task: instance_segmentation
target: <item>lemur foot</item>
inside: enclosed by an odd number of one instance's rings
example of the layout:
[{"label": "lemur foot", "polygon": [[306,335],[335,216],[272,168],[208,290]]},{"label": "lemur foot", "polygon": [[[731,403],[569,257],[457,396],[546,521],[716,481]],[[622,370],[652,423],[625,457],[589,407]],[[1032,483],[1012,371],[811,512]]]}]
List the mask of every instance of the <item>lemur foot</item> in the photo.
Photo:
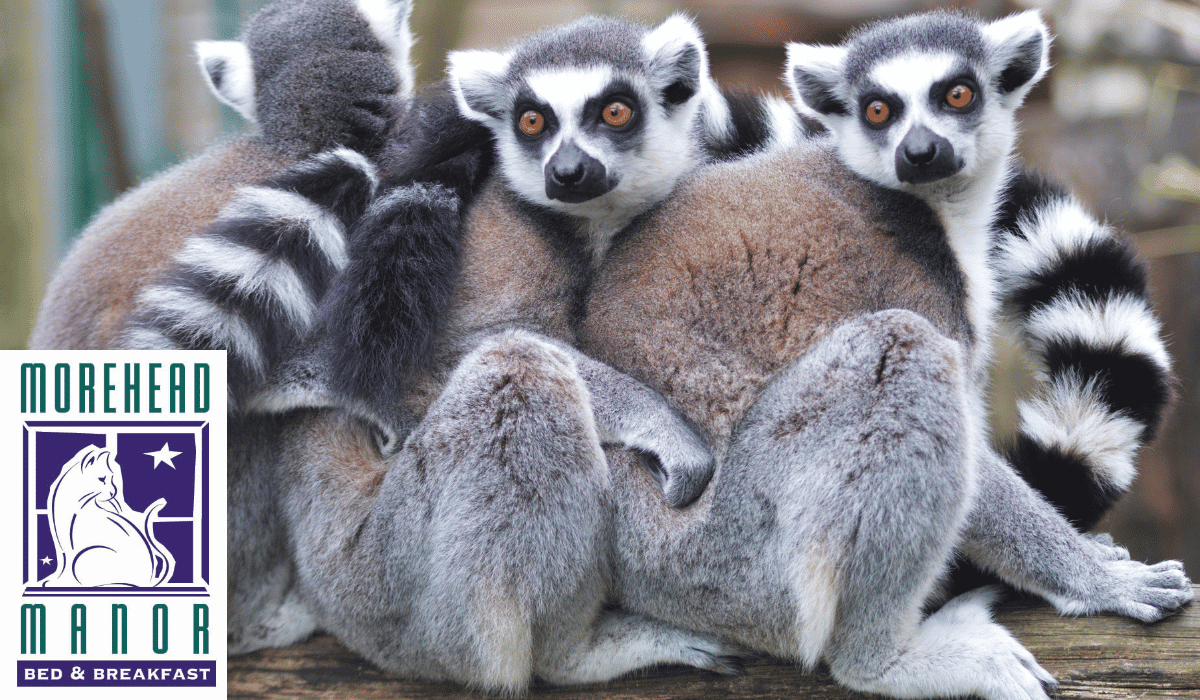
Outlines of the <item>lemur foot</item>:
[{"label": "lemur foot", "polygon": [[999,587],[989,586],[958,596],[921,623],[910,643],[880,675],[867,679],[841,673],[834,667],[834,676],[851,688],[897,697],[947,697],[970,696],[996,700],[1047,700],[1058,685],[1053,676],[1039,665],[1034,657],[1008,630],[992,621],[990,611],[998,596]]}]

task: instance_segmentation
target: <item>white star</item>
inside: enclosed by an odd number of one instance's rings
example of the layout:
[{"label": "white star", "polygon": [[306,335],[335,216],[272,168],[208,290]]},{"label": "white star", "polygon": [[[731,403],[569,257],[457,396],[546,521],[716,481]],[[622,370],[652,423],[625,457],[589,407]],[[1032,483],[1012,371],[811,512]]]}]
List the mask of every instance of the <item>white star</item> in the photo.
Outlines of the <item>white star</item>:
[{"label": "white star", "polygon": [[174,457],[183,453],[169,450],[169,445],[165,442],[163,447],[159,451],[143,453],[154,458],[154,464],[152,468],[156,469],[160,464],[165,463],[173,469],[176,468],[172,461]]},{"label": "white star", "polygon": [[48,557],[44,557],[41,561],[43,565],[48,565],[51,563],[51,559]]}]

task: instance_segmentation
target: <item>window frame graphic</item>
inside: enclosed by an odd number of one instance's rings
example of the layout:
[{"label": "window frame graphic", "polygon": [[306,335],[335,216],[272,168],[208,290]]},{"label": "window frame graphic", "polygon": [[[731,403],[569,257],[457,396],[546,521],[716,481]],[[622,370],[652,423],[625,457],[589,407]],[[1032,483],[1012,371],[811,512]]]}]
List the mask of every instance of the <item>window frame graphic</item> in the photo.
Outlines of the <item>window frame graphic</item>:
[{"label": "window frame graphic", "polygon": [[[23,510],[22,597],[107,597],[156,596],[208,597],[212,583],[210,550],[213,519],[211,511],[212,504],[210,450],[210,422],[206,420],[193,421],[24,421],[22,426]],[[37,584],[44,578],[38,574],[38,517],[50,518],[50,502],[38,509],[37,437],[55,433],[104,435],[104,449],[109,449],[120,459],[117,449],[118,434],[190,433],[193,437],[195,452],[191,516],[157,516],[156,523],[191,522],[191,581],[175,583],[166,582],[154,587],[44,587]]]}]

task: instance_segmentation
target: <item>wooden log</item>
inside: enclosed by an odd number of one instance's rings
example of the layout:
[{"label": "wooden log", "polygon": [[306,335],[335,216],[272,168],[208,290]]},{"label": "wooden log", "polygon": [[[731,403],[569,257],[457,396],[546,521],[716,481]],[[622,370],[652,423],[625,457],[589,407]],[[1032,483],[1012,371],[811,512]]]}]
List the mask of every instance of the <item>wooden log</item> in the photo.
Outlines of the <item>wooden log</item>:
[{"label": "wooden log", "polygon": [[[1200,697],[1200,605],[1192,604],[1174,616],[1150,626],[1110,614],[1086,618],[1063,618],[1042,601],[1022,599],[1002,604],[995,618],[1011,630],[1058,680],[1060,699],[1161,698]],[[431,700],[486,697],[455,685],[408,681],[392,678],[327,636],[319,637],[285,649],[263,651],[229,660],[228,697],[257,700],[338,698]],[[769,660],[750,661],[743,676],[727,677],[682,667],[668,667],[640,673],[603,685],[562,688],[536,683],[530,697],[563,700],[713,698],[764,698],[801,697],[819,700],[847,700],[870,697],[838,688],[824,668],[808,675],[791,665]],[[1200,585],[1192,588],[1200,598]]]}]

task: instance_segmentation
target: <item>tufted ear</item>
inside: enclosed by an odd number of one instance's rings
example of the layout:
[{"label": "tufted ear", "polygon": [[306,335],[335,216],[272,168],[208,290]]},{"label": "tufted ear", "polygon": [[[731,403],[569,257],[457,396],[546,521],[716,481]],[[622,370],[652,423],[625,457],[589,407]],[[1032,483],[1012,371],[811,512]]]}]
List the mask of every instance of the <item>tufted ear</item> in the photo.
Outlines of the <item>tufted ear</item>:
[{"label": "tufted ear", "polygon": [[447,74],[451,89],[461,112],[465,117],[491,126],[504,120],[507,98],[504,80],[510,58],[510,54],[483,50],[465,50],[451,52],[448,57],[448,67]]},{"label": "tufted ear", "polygon": [[794,102],[798,111],[827,125],[831,116],[847,115],[851,109],[836,93],[844,73],[847,49],[840,46],[835,46],[789,43],[787,49],[785,80],[791,90]]},{"label": "tufted ear", "polygon": [[256,120],[255,85],[252,60],[247,46],[241,41],[197,41],[195,47],[201,70],[211,91],[220,101],[236,110],[252,123]]},{"label": "tufted ear", "polygon": [[1045,75],[1049,67],[1050,33],[1037,11],[1027,11],[995,21],[981,28],[989,47],[989,62],[996,77],[996,86],[1008,108],[1013,109],[1019,106],[1034,84]]},{"label": "tufted ear", "polygon": [[410,17],[412,10],[412,0],[356,0],[356,5],[370,27],[372,32],[387,49],[392,57],[395,69],[400,81],[399,94],[408,96],[413,92],[415,84],[414,70],[411,59],[411,50],[414,41],[410,27]]},{"label": "tufted ear", "polygon": [[667,107],[683,104],[699,93],[710,79],[706,46],[696,25],[689,17],[678,13],[671,16],[644,36],[642,43],[646,59],[647,70],[652,86],[660,94],[662,103]]}]

